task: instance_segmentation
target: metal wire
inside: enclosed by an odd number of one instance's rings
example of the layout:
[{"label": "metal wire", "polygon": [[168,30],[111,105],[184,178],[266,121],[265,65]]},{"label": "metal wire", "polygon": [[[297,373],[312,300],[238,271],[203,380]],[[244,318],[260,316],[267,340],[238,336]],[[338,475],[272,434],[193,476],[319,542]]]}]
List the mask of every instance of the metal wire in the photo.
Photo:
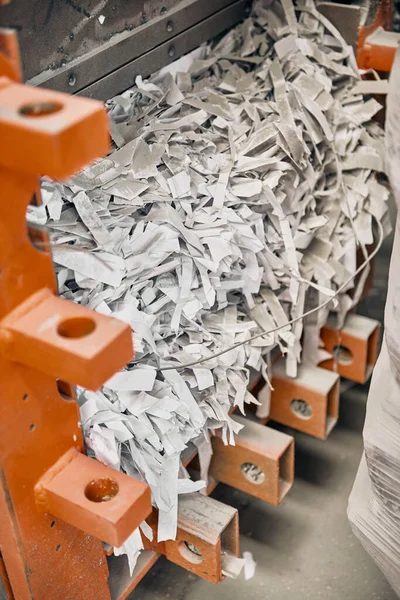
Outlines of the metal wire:
[{"label": "metal wire", "polygon": [[375,249],[356,270],[354,274],[350,277],[336,290],[334,295],[329,297],[328,299],[316,307],[307,311],[301,315],[287,322],[268,331],[255,335],[244,341],[235,344],[212,355],[196,361],[180,365],[164,367],[153,367],[158,371],[181,370],[192,367],[196,367],[204,363],[217,358],[228,352],[262,337],[275,333],[303,319],[308,316],[317,312],[327,306],[366,268],[378,252],[382,245],[384,237],[383,229],[381,223],[374,217],[379,229],[379,238]]}]

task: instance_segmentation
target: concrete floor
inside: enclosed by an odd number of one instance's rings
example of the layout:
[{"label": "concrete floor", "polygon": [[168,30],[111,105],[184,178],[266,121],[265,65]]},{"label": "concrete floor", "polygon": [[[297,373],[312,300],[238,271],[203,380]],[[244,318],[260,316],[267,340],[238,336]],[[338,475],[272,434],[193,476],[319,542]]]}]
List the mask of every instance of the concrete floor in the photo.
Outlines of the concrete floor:
[{"label": "concrete floor", "polygon": [[[213,495],[217,499],[237,507],[239,511],[242,551],[249,550],[258,564],[255,577],[246,583],[242,577],[237,581],[227,580],[216,586],[206,582],[161,558],[131,595],[132,600],[270,600],[395,600],[396,596],[381,573],[353,535],[346,518],[347,501],[355,476],[362,450],[362,432],[367,394],[367,386],[351,386],[341,394],[340,421],[326,442],[322,442],[302,434],[284,429],[296,436],[296,476],[293,488],[281,506],[273,507],[223,485],[218,486]],[[361,306],[359,312],[382,321],[387,282],[391,240],[387,240],[377,258],[375,273],[375,288]]]}]

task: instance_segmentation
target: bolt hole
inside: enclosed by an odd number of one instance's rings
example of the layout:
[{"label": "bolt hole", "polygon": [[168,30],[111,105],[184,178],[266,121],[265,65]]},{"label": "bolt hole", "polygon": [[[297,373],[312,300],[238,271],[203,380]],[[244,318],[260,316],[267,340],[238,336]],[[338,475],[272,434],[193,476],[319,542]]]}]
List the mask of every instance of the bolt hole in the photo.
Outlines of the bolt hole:
[{"label": "bolt hole", "polygon": [[171,56],[171,58],[175,56],[176,52],[175,46],[173,45],[171,45],[168,49],[168,54],[170,58]]},{"label": "bolt hole", "polygon": [[57,388],[60,395],[63,400],[68,401],[75,401],[74,394],[72,387],[69,383],[66,382],[59,379],[57,379],[56,382]]},{"label": "bolt hole", "polygon": [[203,560],[202,554],[198,548],[193,544],[189,542],[183,541],[178,545],[178,549],[183,558],[189,562],[196,564],[200,564]]},{"label": "bolt hole", "polygon": [[31,424],[29,428],[30,431],[34,431],[35,429],[35,424]]},{"label": "bolt hole", "polygon": [[56,522],[54,521],[52,521],[50,525],[51,529],[52,528],[55,526]]},{"label": "bolt hole", "polygon": [[27,104],[23,106],[18,110],[19,114],[25,117],[34,118],[42,117],[51,115],[56,113],[62,110],[63,106],[61,103],[55,102],[39,102],[37,103],[33,103]]},{"label": "bolt hole", "polygon": [[96,324],[94,320],[90,318],[84,317],[75,317],[63,321],[58,325],[57,332],[61,337],[73,339],[82,338],[87,336],[93,332],[96,328]]},{"label": "bolt hole", "polygon": [[301,419],[306,420],[310,419],[312,416],[312,406],[305,401],[301,399],[293,399],[290,404],[290,407],[295,416]]},{"label": "bolt hole", "polygon": [[337,362],[343,365],[349,365],[353,362],[354,358],[353,354],[350,349],[344,346],[340,345],[339,346],[335,346],[333,350],[333,354]]},{"label": "bolt hole", "polygon": [[241,469],[242,473],[247,480],[254,484],[261,485],[265,480],[265,474],[263,470],[256,465],[250,462],[246,462],[241,465]]},{"label": "bolt hole", "polygon": [[167,13],[167,9],[166,7],[162,7],[160,11],[160,14],[163,15]]},{"label": "bolt hole", "polygon": [[58,551],[59,553],[60,548],[61,550],[61,545],[57,545],[55,549],[57,553]]},{"label": "bolt hole", "polygon": [[28,398],[28,394],[24,394],[22,399],[24,400],[22,401],[26,401]]},{"label": "bolt hole", "polygon": [[76,83],[77,79],[76,75],[73,73],[71,73],[68,78],[68,82],[69,86],[73,87]]},{"label": "bolt hole", "polygon": [[50,251],[48,235],[46,226],[41,224],[43,217],[46,218],[46,212],[43,206],[40,190],[36,190],[33,194],[30,202],[27,208],[26,216],[27,220],[27,234],[30,241],[37,251],[49,254]]},{"label": "bolt hole", "polygon": [[173,21],[168,21],[167,26],[166,25],[167,32],[172,32],[174,28],[174,26]]},{"label": "bolt hole", "polygon": [[117,495],[119,491],[119,487],[117,482],[110,478],[99,478],[94,480],[93,480],[86,486],[85,491],[85,495],[90,501],[99,503],[102,502],[107,502],[113,499]]}]

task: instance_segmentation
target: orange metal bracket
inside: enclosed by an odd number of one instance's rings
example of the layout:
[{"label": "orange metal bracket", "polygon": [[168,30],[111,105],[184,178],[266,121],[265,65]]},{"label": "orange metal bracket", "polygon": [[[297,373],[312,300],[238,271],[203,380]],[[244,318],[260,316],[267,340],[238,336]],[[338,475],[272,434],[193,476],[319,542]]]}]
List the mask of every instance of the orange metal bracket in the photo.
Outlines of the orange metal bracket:
[{"label": "orange metal bracket", "polygon": [[273,368],[271,404],[270,419],[277,422],[321,439],[325,439],[337,423],[339,410],[339,388],[340,380],[339,375],[317,367],[299,366],[297,378],[291,378],[286,375],[285,362],[282,358]]},{"label": "orange metal bracket", "polygon": [[[14,30],[4,28],[0,30],[0,75],[5,76],[16,82],[20,82],[22,79],[19,57],[19,48],[16,33]],[[2,4],[1,0],[0,4]]]},{"label": "orange metal bracket", "polygon": [[126,539],[126,531],[132,532],[149,514],[150,490],[146,484],[113,469],[107,467],[72,448],[53,466],[35,486],[36,503],[40,511],[49,513],[118,548]]},{"label": "orange metal bracket", "polygon": [[[36,248],[29,237],[26,221],[27,206],[38,193],[38,176],[45,174],[54,178],[67,178],[85,164],[108,151],[107,115],[101,103],[23,86],[17,82],[20,76],[16,64],[17,43],[13,32],[0,33],[0,147],[0,513],[0,571],[9,597],[21,600],[106,600],[111,598],[108,582],[108,569],[101,539],[120,545],[152,510],[148,486],[85,456],[79,411],[69,385],[58,378],[96,389],[133,357],[131,330],[128,326],[56,297],[56,283],[51,255]],[[43,233],[44,249],[49,246],[47,235]]]},{"label": "orange metal bracket", "polygon": [[232,418],[244,427],[237,435],[234,446],[224,444],[220,435],[218,434],[212,438],[213,454],[210,466],[210,475],[218,481],[224,483],[251,495],[276,505],[280,504],[291,488],[294,478],[294,439],[290,436],[240,416],[236,416]]},{"label": "orange metal bracket", "polygon": [[360,69],[374,69],[378,71],[390,72],[391,70],[400,37],[399,35],[390,31],[392,20],[392,0],[382,0],[379,4],[373,24],[366,26],[361,26],[359,30],[357,58],[357,62]]},{"label": "orange metal bracket", "polygon": [[165,555],[172,562],[213,583],[218,583],[224,579],[223,570],[224,555],[239,556],[239,535],[238,510],[199,493],[192,493],[179,496],[177,539],[159,543],[155,541],[157,537],[158,514],[156,510],[147,521],[153,531],[153,541],[149,541],[142,533],[143,543],[146,549],[158,552]]},{"label": "orange metal bracket", "polygon": [[366,383],[371,375],[377,360],[379,348],[380,330],[380,322],[356,314],[349,314],[343,327],[340,331],[335,325],[334,319],[330,319],[321,331],[321,337],[326,351],[332,354],[332,358],[321,362],[320,367],[339,372],[340,376],[362,384]]},{"label": "orange metal bracket", "polygon": [[6,358],[35,368],[51,376],[67,381],[72,381],[77,384],[90,389],[97,389],[121,367],[121,356],[128,360],[132,355],[132,337],[130,328],[120,321],[104,316],[85,307],[54,296],[50,290],[42,289],[34,294],[5,317],[0,323],[0,350]]}]

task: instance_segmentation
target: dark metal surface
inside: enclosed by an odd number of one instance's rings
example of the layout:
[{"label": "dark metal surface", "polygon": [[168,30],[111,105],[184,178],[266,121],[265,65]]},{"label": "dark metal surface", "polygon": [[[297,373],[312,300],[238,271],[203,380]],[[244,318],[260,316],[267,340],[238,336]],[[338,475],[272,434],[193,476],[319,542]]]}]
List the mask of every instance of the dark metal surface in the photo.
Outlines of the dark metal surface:
[{"label": "dark metal surface", "polygon": [[[237,1],[238,0],[181,0],[176,6],[135,29],[114,35],[110,40],[98,44],[96,48],[73,60],[59,70],[47,70],[34,78],[31,82],[37,85],[42,85],[48,88],[66,92],[76,93],[153,49],[165,42],[174,40],[176,36],[215,13]],[[161,66],[157,64],[150,72]],[[198,44],[205,40],[207,36],[203,40],[199,40]],[[131,80],[128,85],[132,84]]]},{"label": "dark metal surface", "polygon": [[[80,93],[87,88],[90,95],[104,99],[108,93],[112,95],[132,85],[134,80],[126,77],[126,66],[132,66],[136,74],[146,75],[157,69],[232,25],[246,15],[241,10],[242,4],[236,0],[29,0],[14,0],[11,4],[2,8],[0,15],[2,25],[18,28],[25,80],[33,84],[64,92]],[[101,86],[96,82],[107,79],[117,86],[113,91],[108,84],[106,92],[101,92]],[[185,34],[190,30],[195,36],[195,45]],[[214,14],[218,27],[209,18]],[[207,20],[208,26],[196,26]],[[149,62],[153,50],[154,64]],[[223,13],[229,19],[223,23]],[[173,51],[168,51],[173,44]]]},{"label": "dark metal surface", "polygon": [[[90,97],[105,100],[125,90],[133,85],[137,75],[147,76],[159,68],[172,62],[184,54],[192,50],[205,41],[230,28],[246,16],[250,4],[249,0],[238,0],[229,6],[185,31],[171,40],[158,46],[149,52],[137,58],[80,91],[79,94]],[[93,59],[90,66],[94,65]]]},{"label": "dark metal surface", "polygon": [[353,46],[355,53],[357,50],[358,36],[361,14],[361,7],[355,4],[348,5],[334,2],[319,2],[317,6],[319,11],[327,18],[331,21],[334,26],[338,29],[347,43]]},{"label": "dark metal surface", "polygon": [[[9,5],[2,7],[0,17],[2,26],[16,27],[19,33],[25,79],[30,79],[47,68],[56,68],[91,50],[97,48],[99,44],[110,39],[115,34],[130,30],[172,8],[178,4],[181,0],[13,0]],[[104,24],[100,23],[98,17],[105,16]]]}]

